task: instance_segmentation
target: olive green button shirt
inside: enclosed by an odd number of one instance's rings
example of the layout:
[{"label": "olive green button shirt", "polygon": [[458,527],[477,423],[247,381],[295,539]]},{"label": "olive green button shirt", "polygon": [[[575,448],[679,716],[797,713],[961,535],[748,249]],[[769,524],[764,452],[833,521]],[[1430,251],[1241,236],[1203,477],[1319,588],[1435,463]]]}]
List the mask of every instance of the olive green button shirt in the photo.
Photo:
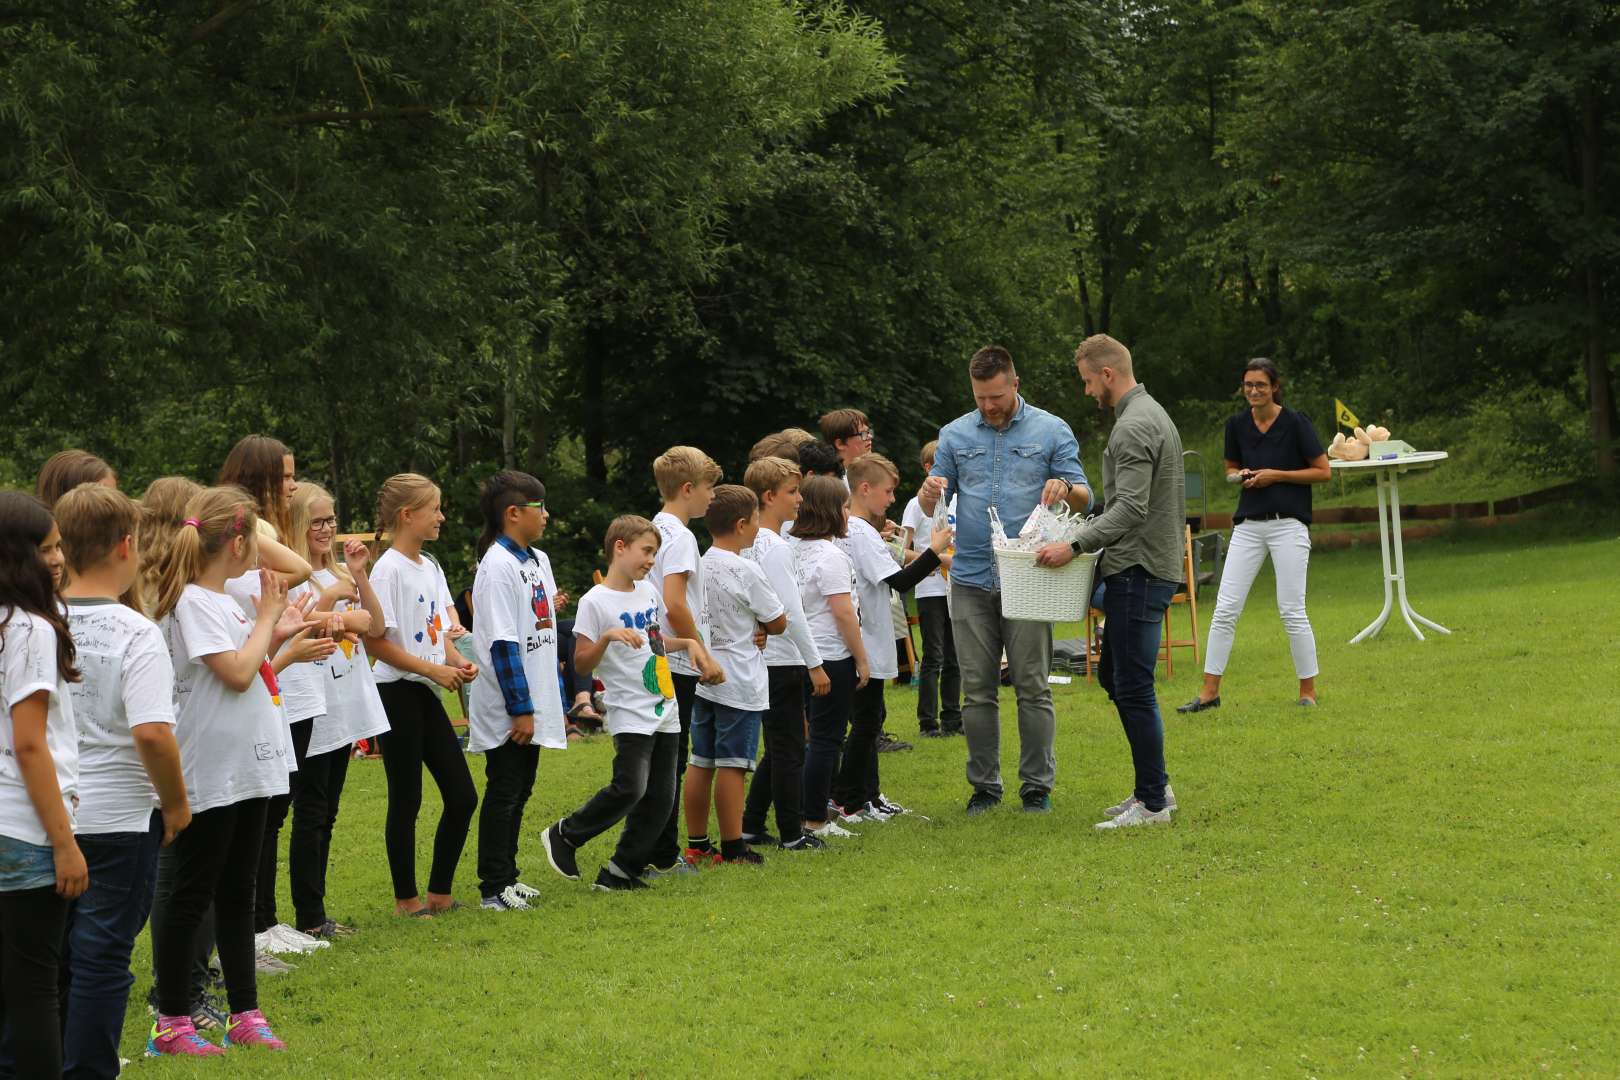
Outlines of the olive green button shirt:
[{"label": "olive green button shirt", "polygon": [[1097,573],[1105,577],[1139,564],[1153,577],[1181,584],[1184,575],[1185,483],[1180,433],[1159,403],[1139,383],[1115,403],[1116,421],[1105,448],[1103,470],[1105,509],[1101,515],[1085,525],[1077,542],[1079,551],[1103,550]]}]

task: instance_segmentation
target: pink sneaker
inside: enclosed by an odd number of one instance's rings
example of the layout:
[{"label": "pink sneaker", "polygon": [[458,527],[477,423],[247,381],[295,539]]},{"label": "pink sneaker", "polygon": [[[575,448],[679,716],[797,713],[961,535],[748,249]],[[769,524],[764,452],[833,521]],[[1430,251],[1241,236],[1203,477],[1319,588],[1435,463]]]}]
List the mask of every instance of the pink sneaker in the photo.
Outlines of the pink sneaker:
[{"label": "pink sneaker", "polygon": [[223,1054],[225,1049],[208,1041],[197,1033],[194,1023],[190,1016],[159,1016],[152,1028],[146,1052],[148,1057],[169,1056],[214,1056]]},{"label": "pink sneaker", "polygon": [[259,1047],[280,1051],[286,1049],[286,1044],[273,1034],[267,1021],[260,1010],[254,1010],[231,1014],[226,1025],[225,1046],[242,1048]]}]

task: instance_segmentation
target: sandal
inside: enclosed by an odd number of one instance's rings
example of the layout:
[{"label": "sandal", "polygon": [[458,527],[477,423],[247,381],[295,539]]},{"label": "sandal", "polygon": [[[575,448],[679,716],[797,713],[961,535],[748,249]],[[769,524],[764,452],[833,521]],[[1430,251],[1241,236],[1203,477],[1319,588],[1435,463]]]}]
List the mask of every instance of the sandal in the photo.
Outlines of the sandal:
[{"label": "sandal", "polygon": [[591,701],[581,701],[575,703],[566,714],[566,719],[572,721],[598,727],[604,723],[604,717],[599,714]]}]

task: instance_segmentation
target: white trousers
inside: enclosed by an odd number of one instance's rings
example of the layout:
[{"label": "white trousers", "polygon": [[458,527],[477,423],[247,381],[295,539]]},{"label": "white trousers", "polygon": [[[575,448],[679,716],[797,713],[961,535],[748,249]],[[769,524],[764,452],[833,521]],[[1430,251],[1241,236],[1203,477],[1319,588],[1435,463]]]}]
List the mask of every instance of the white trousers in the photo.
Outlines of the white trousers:
[{"label": "white trousers", "polygon": [[1305,604],[1308,563],[1311,547],[1308,527],[1298,520],[1288,518],[1264,521],[1243,521],[1234,527],[1207,642],[1204,672],[1210,675],[1223,676],[1235,635],[1235,627],[1252,585],[1268,554],[1272,559],[1276,583],[1276,597],[1279,614],[1288,636],[1296,675],[1299,679],[1314,678],[1318,673],[1316,646]]}]

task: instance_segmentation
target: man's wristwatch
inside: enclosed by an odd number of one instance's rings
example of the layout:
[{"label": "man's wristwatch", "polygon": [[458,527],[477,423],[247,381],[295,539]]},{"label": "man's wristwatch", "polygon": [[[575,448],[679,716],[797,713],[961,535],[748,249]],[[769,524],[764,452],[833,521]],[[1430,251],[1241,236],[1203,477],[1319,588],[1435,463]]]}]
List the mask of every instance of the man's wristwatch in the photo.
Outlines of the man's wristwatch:
[{"label": "man's wristwatch", "polygon": [[1079,540],[1071,541],[1070,547],[1072,552],[1077,555],[1082,553],[1082,546]]}]

